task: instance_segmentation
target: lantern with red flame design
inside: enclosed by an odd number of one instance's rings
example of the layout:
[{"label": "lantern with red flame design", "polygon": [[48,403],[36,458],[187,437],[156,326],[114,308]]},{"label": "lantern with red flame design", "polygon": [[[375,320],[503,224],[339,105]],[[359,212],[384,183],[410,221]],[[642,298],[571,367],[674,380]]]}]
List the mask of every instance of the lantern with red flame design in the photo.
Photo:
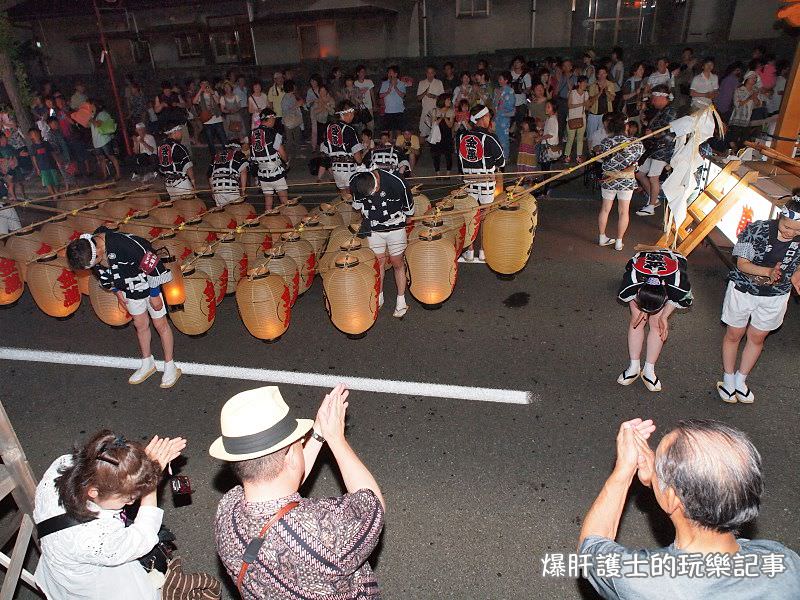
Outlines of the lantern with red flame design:
[{"label": "lantern with red flame design", "polygon": [[236,291],[236,299],[239,312],[243,322],[250,333],[255,337],[262,340],[273,341],[279,338],[288,328],[291,316],[291,293],[284,279],[280,276],[271,272],[269,268],[262,264],[238,284]]},{"label": "lantern with red flame design", "polygon": [[315,255],[318,260],[323,253],[327,244],[330,231],[326,229],[321,225],[318,215],[308,215],[302,219],[300,226],[298,230],[302,238],[310,242],[314,249]]},{"label": "lantern with red flame design", "polygon": [[126,324],[131,321],[131,315],[125,310],[120,308],[118,298],[116,294],[101,287],[97,278],[91,276],[88,283],[89,289],[89,297],[92,308],[101,321],[111,326],[121,326]]},{"label": "lantern with red flame design", "polygon": [[301,238],[299,233],[295,232],[290,232],[282,234],[280,245],[283,249],[286,255],[292,258],[296,263],[300,271],[300,283],[299,294],[303,294],[312,285],[316,269],[316,258],[313,247],[308,241]]},{"label": "lantern with red flame design", "polygon": [[272,237],[259,222],[243,225],[241,228],[241,233],[238,234],[238,240],[244,247],[248,260],[249,264],[255,264],[262,256],[264,252],[273,247]]},{"label": "lantern with red flame design", "polygon": [[356,337],[363,335],[375,323],[378,313],[378,304],[380,289],[380,282],[373,265],[362,263],[355,257],[342,252],[335,260],[333,268],[323,277],[324,294],[327,311],[335,327],[349,336]]},{"label": "lantern with red flame design", "polygon": [[379,259],[366,243],[357,237],[350,237],[343,240],[339,247],[339,251],[326,262],[324,270],[321,262],[319,268],[320,275],[324,278],[329,273],[335,271],[335,260],[343,254],[348,254],[358,259],[360,263],[371,265],[375,271],[377,277],[380,278],[381,270]]},{"label": "lantern with red flame design", "polygon": [[166,203],[152,209],[149,213],[150,220],[170,227],[179,225],[185,221],[184,217],[178,209],[171,203]]},{"label": "lantern with red flame design", "polygon": [[149,223],[153,222],[149,216],[132,217],[127,223],[120,224],[119,231],[125,233],[132,234],[148,240],[158,236],[162,233],[163,229],[160,227],[149,224]]},{"label": "lantern with red flame design", "polygon": [[5,249],[9,256],[17,262],[17,267],[20,276],[25,283],[27,280],[27,268],[29,262],[51,253],[54,248],[43,241],[41,233],[37,231],[23,233],[17,234],[7,239]]},{"label": "lantern with red flame design", "polygon": [[24,283],[19,271],[16,260],[9,255],[6,251],[0,251],[0,305],[8,305],[13,303],[20,298],[24,290]]},{"label": "lantern with red flame design", "polygon": [[225,213],[226,213],[234,219],[238,225],[243,225],[246,221],[255,219],[257,215],[253,206],[249,203],[242,201],[237,201],[225,205],[223,209]]},{"label": "lantern with red flame design", "polygon": [[216,314],[216,294],[214,285],[208,275],[202,271],[190,268],[184,271],[185,300],[180,306],[170,311],[170,318],[177,329],[187,335],[201,335],[210,329],[214,322]]},{"label": "lantern with red flame design", "polygon": [[234,235],[225,235],[215,249],[215,255],[224,260],[227,266],[228,275],[227,290],[228,294],[235,292],[238,282],[248,274],[248,258],[244,246],[240,242],[236,241]]},{"label": "lantern with red flame design", "polygon": [[289,288],[290,292],[290,305],[294,305],[299,294],[300,282],[300,272],[296,262],[291,257],[287,256],[282,247],[280,246],[267,250],[264,254],[264,258],[258,261],[255,265],[253,270],[266,266],[271,273],[281,276]]},{"label": "lantern with red flame design", "polygon": [[224,259],[216,255],[214,250],[209,247],[199,253],[199,257],[193,262],[196,270],[204,272],[209,276],[214,286],[217,305],[221,303],[227,293],[228,287],[229,274],[228,267]]},{"label": "lantern with red flame design", "polygon": [[[277,208],[264,215],[260,220],[262,227],[269,229],[291,229],[293,226],[290,219],[286,216],[279,213]],[[281,238],[282,232],[271,232],[272,241],[273,245],[277,244]]]},{"label": "lantern with red flame design", "polygon": [[[235,218],[225,210],[225,207],[219,207],[210,210],[204,215],[203,219],[211,228],[220,229],[224,229],[235,230],[238,224]],[[217,233],[218,237],[222,234],[221,233]]]},{"label": "lantern with red flame design", "polygon": [[[73,240],[78,238],[83,232],[78,230],[74,227],[74,221],[64,218],[55,221],[51,221],[41,227],[41,237],[43,241],[54,249],[64,246]],[[64,254],[63,249],[60,254]]]},{"label": "lantern with red flame design", "polygon": [[[456,211],[463,213],[461,216],[465,221],[466,229],[465,233],[464,248],[472,245],[477,237],[481,220],[481,212],[478,201],[464,190],[460,190],[451,193],[450,198]],[[471,211],[464,214],[463,211]]]},{"label": "lantern with red flame design", "polygon": [[308,210],[300,202],[298,198],[293,198],[284,203],[283,202],[279,208],[279,212],[290,220],[293,226],[295,226],[303,220],[308,215]]},{"label": "lantern with red flame design", "polygon": [[193,219],[200,216],[208,209],[203,201],[195,197],[182,197],[174,200],[173,202],[173,206],[186,221]]},{"label": "lantern with red flame design", "polygon": [[184,224],[184,228],[177,231],[177,237],[188,244],[195,252],[199,251],[210,243],[217,241],[217,235],[213,232],[202,231],[197,228],[208,228],[211,226],[204,221],[199,219],[194,219]]}]

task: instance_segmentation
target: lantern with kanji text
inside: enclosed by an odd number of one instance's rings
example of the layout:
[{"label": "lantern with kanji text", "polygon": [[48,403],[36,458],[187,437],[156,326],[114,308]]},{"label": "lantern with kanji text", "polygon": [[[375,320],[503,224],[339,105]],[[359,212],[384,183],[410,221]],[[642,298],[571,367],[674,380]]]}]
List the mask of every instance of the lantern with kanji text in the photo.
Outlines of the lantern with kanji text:
[{"label": "lantern with kanji text", "polygon": [[254,337],[267,341],[273,341],[279,338],[288,328],[291,316],[291,293],[284,279],[280,276],[271,272],[268,264],[262,264],[239,283],[236,289],[236,301],[241,318],[247,329]]},{"label": "lantern with kanji text", "polygon": [[26,282],[37,305],[47,315],[58,318],[68,317],[80,307],[81,295],[74,272],[68,266],[66,260],[52,253],[28,265],[26,276]]}]

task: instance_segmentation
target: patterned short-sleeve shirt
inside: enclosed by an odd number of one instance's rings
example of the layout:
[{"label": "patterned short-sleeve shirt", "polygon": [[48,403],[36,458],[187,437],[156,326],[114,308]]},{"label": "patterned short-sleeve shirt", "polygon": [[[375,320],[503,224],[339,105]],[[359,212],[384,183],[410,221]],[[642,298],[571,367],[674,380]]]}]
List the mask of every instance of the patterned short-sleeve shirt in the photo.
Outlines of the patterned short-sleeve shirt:
[{"label": "patterned short-sleeve shirt", "polygon": [[300,504],[268,531],[257,559],[248,569],[240,594],[245,600],[275,598],[304,600],[381,598],[377,580],[367,560],[377,545],[384,521],[384,508],[373,491],[365,489],[339,497],[306,499],[297,494],[269,502],[251,503],[246,501],[242,486],[237,486],[225,494],[220,502],[215,521],[215,536],[217,551],[231,578],[236,580],[242,564],[242,558],[247,544],[258,534],[265,523],[284,505],[297,500]]},{"label": "patterned short-sleeve shirt", "polygon": [[628,141],[629,145],[609,155],[602,160],[602,170],[606,177],[601,183],[602,189],[617,191],[635,190],[637,184],[633,174],[629,177],[615,178],[609,174],[623,171],[636,164],[644,151],[642,143],[623,135],[613,135],[605,138],[600,145],[600,153],[605,152]]},{"label": "patterned short-sleeve shirt", "polygon": [[[783,277],[773,285],[759,285],[749,278],[737,268],[730,272],[729,277],[739,291],[758,296],[781,296],[791,292],[792,286],[790,279],[796,270],[800,261],[800,236],[787,243],[781,243],[778,239],[778,220],[762,220],[753,222],[746,226],[739,236],[732,252],[734,257],[741,257],[748,260],[757,266],[774,267],[779,261],[782,265]],[[776,244],[784,245],[785,251],[778,253],[773,251]]]}]

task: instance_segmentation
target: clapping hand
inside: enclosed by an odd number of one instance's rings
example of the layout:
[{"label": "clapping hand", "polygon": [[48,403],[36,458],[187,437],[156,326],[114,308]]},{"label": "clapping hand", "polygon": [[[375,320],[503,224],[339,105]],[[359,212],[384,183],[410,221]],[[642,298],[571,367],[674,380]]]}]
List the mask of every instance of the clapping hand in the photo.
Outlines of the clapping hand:
[{"label": "clapping hand", "polygon": [[615,469],[619,474],[627,477],[632,475],[641,469],[640,480],[644,476],[648,476],[648,458],[642,445],[647,446],[647,440],[656,428],[651,419],[645,420],[637,418],[625,422],[621,425],[616,439],[617,451],[617,459]]},{"label": "clapping hand", "polygon": [[771,285],[776,283],[781,280],[782,276],[783,276],[782,267],[781,263],[777,263],[771,270],[769,276],[769,284]]},{"label": "clapping hand", "polygon": [[145,449],[147,456],[159,464],[162,470],[166,468],[169,463],[176,458],[181,455],[182,450],[186,447],[186,441],[183,437],[171,438],[161,438],[155,435]]},{"label": "clapping hand", "polygon": [[349,391],[344,384],[339,384],[328,394],[324,398],[317,414],[315,425],[315,429],[318,428],[321,434],[329,444],[344,440],[345,418],[348,405],[347,399],[349,395]]}]

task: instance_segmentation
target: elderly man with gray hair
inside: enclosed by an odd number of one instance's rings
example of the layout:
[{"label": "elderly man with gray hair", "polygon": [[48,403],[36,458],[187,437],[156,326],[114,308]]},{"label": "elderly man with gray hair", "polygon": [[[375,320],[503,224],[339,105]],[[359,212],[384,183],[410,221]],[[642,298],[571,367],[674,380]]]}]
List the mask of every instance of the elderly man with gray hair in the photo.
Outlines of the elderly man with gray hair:
[{"label": "elderly man with gray hair", "polygon": [[[776,541],[737,538],[739,528],[757,517],[764,487],[760,454],[743,432],[713,420],[682,420],[676,428],[665,435],[654,453],[646,441],[655,430],[652,420],[637,419],[623,423],[617,436],[617,458],[615,467],[585,518],[579,540],[579,550],[583,574],[604,599],[639,598],[672,600],[724,598],[728,600],[758,599],[785,600],[800,598],[800,556]],[[646,487],[651,487],[660,508],[667,513],[675,528],[675,539],[670,546],[656,550],[633,550],[614,542],[629,489],[635,475]]]}]

